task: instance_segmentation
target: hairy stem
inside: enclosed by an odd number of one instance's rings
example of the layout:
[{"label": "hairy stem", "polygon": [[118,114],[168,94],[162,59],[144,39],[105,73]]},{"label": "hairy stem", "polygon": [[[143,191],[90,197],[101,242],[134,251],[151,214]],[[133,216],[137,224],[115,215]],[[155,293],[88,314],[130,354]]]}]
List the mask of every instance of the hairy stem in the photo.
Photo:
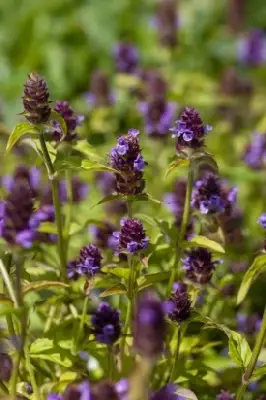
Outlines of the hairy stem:
[{"label": "hairy stem", "polygon": [[265,340],[266,336],[266,308],[265,306],[264,314],[260,330],[257,337],[250,361],[244,374],[242,379],[242,383],[238,391],[237,395],[236,400],[240,400],[242,399],[247,387],[249,383],[249,379],[250,379],[256,366],[257,362],[259,356]]},{"label": "hairy stem", "polygon": [[191,198],[193,186],[193,172],[191,164],[190,164],[189,168],[187,184],[185,203],[184,208],[182,221],[178,236],[177,238],[176,249],[172,271],[168,287],[168,296],[171,292],[174,281],[178,279],[179,273],[179,268],[178,268],[181,255],[182,255],[182,244],[186,231],[189,220],[190,212],[190,208]]},{"label": "hairy stem", "polygon": [[62,220],[61,205],[59,193],[58,181],[55,175],[55,170],[50,157],[49,153],[47,149],[43,131],[40,134],[40,142],[43,154],[45,164],[48,172],[49,178],[51,181],[53,200],[55,211],[57,230],[58,235],[57,236],[58,251],[60,260],[60,277],[62,281],[66,281],[66,252],[64,246],[63,227]]}]

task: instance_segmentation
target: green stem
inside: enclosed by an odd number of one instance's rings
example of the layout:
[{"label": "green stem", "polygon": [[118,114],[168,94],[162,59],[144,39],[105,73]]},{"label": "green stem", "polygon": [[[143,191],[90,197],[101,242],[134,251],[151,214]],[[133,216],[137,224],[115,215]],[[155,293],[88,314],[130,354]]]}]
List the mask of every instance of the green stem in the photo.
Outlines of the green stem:
[{"label": "green stem", "polygon": [[15,292],[15,290],[12,284],[10,277],[4,264],[2,260],[0,260],[0,271],[2,276],[7,290],[10,297],[13,302],[15,307],[18,308],[19,308],[19,306],[17,298]]},{"label": "green stem", "polygon": [[90,299],[88,295],[85,298],[83,305],[82,315],[81,318],[77,333],[73,343],[73,347],[74,353],[76,353],[80,338],[82,333],[84,329],[85,322],[88,309],[89,299]]},{"label": "green stem", "polygon": [[1,391],[6,394],[8,394],[9,393],[7,388],[3,382],[1,380],[0,383],[0,391]]},{"label": "green stem", "polygon": [[121,353],[122,357],[124,356],[126,340],[126,338],[129,328],[131,319],[133,304],[133,297],[134,273],[134,269],[132,263],[132,256],[128,254],[128,260],[129,276],[128,283],[127,298],[128,296],[127,309],[125,322],[124,331],[124,335],[122,339],[121,346]]},{"label": "green stem", "polygon": [[266,306],[265,308],[263,318],[259,333],[258,334],[252,354],[251,358],[242,379],[242,383],[238,391],[237,395],[236,400],[241,400],[244,394],[249,383],[249,379],[250,379],[256,366],[257,362],[258,359],[266,337]]},{"label": "green stem", "polygon": [[57,310],[57,306],[55,305],[51,305],[46,323],[45,322],[44,332],[48,332],[51,326],[55,316]]},{"label": "green stem", "polygon": [[181,340],[181,326],[177,327],[177,341],[176,348],[174,356],[174,359],[170,376],[170,383],[174,382],[175,378],[175,372],[176,372],[179,355],[179,352]]},{"label": "green stem", "polygon": [[[4,259],[6,268],[7,278],[8,278],[10,282],[11,288],[13,288],[12,283],[10,279],[10,272],[12,264],[12,254],[8,252],[6,254],[5,252]],[[12,315],[6,315],[6,320],[9,333],[15,337],[15,330],[13,322]],[[4,286],[3,291],[4,293],[8,293],[6,281],[5,281],[3,277]]]},{"label": "green stem", "polygon": [[113,365],[114,367],[113,359],[113,355],[112,346],[108,346],[107,348],[108,366],[108,377],[112,382],[113,378]]},{"label": "green stem", "polygon": [[72,215],[72,205],[73,201],[72,184],[71,174],[69,170],[65,170],[65,175],[67,194],[67,206],[65,220],[65,230],[64,228],[65,236],[65,240],[66,254],[68,254],[69,240],[69,235],[71,223]]},{"label": "green stem", "polygon": [[55,175],[55,170],[50,157],[49,153],[47,149],[43,131],[40,134],[40,142],[43,154],[45,164],[48,172],[49,178],[51,181],[53,199],[53,203],[55,208],[55,215],[58,235],[57,236],[58,250],[60,261],[60,276],[62,281],[66,281],[66,252],[64,248],[63,226],[62,221],[61,204],[60,200],[58,183],[57,178]]},{"label": "green stem", "polygon": [[182,254],[182,242],[183,242],[187,227],[189,220],[190,212],[190,208],[191,198],[193,186],[193,172],[191,164],[190,164],[189,168],[187,184],[186,195],[183,216],[182,221],[176,245],[176,250],[171,276],[169,281],[168,290],[168,295],[170,295],[174,281],[178,279],[179,271],[178,267],[179,265],[179,261]]},{"label": "green stem", "polygon": [[29,351],[29,344],[27,340],[24,349],[25,358],[26,362],[26,366],[30,376],[30,379],[33,390],[33,399],[38,400],[42,399],[41,398],[40,392],[39,389],[35,376],[34,369],[31,363]]}]

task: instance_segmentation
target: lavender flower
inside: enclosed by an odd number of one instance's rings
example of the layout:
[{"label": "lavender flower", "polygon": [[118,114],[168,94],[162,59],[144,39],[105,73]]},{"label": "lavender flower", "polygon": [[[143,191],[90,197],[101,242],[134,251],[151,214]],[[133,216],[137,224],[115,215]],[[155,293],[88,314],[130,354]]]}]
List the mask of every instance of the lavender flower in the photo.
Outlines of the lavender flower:
[{"label": "lavender flower", "polygon": [[118,394],[119,398],[119,400],[128,400],[129,384],[129,383],[128,379],[122,379],[116,383],[116,390]]},{"label": "lavender flower", "polygon": [[245,64],[249,66],[258,67],[266,62],[266,39],[265,35],[263,31],[259,29],[253,29],[240,39],[238,43],[237,52],[238,59],[240,63]]},{"label": "lavender flower", "polygon": [[163,305],[152,293],[148,292],[139,298],[137,304],[132,323],[133,345],[136,351],[143,357],[150,359],[155,359],[163,352],[164,342],[166,335],[166,323],[164,317]]},{"label": "lavender flower", "polygon": [[35,167],[30,168],[23,166],[18,166],[15,170],[13,176],[4,176],[2,179],[2,184],[8,193],[9,192],[11,191],[13,185],[15,184],[16,180],[25,180],[29,185],[31,189],[33,197],[37,197],[40,185],[40,171],[39,169]]},{"label": "lavender flower", "polygon": [[232,394],[227,391],[222,390],[216,397],[216,400],[233,400],[235,399],[235,395]]},{"label": "lavender flower", "polygon": [[95,275],[100,271],[101,265],[102,256],[98,248],[93,244],[89,244],[88,246],[84,246],[80,251],[80,253],[77,259],[69,263],[67,267],[67,272],[68,278],[76,279],[80,276],[84,276],[91,277]]},{"label": "lavender flower", "polygon": [[161,44],[167,47],[174,48],[177,44],[177,28],[178,24],[177,13],[177,0],[161,0],[158,2],[158,6],[156,18],[156,24],[158,28],[159,36]]},{"label": "lavender flower", "polygon": [[105,222],[100,226],[92,225],[89,227],[89,231],[92,235],[96,246],[103,249],[108,248],[114,249],[115,247],[116,241],[114,237],[113,238],[113,233],[115,230],[115,226],[109,223],[109,222]]},{"label": "lavender flower", "polygon": [[186,252],[186,256],[183,260],[183,268],[186,272],[186,277],[190,280],[196,283],[201,284],[207,284],[211,279],[214,268],[215,270],[215,265],[223,263],[221,260],[217,260],[213,261],[211,253],[207,249],[203,248],[197,248]]},{"label": "lavender flower", "polygon": [[99,305],[97,310],[91,318],[91,322],[93,331],[98,342],[109,345],[113,344],[117,341],[121,334],[120,317],[119,311],[112,309],[108,303],[104,302]]},{"label": "lavender flower", "polygon": [[142,193],[145,187],[145,182],[143,178],[143,172],[145,165],[141,152],[137,135],[140,133],[134,129],[130,129],[127,135],[123,136],[118,139],[116,147],[113,148],[110,154],[110,166],[120,172],[120,173],[115,174],[116,181],[115,188],[118,194],[133,195]]},{"label": "lavender flower", "polygon": [[126,252],[133,253],[143,250],[148,247],[149,239],[146,235],[142,224],[139,220],[131,218],[123,218],[120,222],[121,229],[120,232],[114,232],[113,235],[117,242],[117,249],[118,253],[122,252]]},{"label": "lavender flower", "polygon": [[208,125],[204,125],[202,121],[199,113],[194,108],[190,108],[186,107],[181,115],[179,120],[176,121],[176,126],[170,129],[173,133],[172,137],[177,138],[176,146],[178,151],[184,147],[188,147],[192,149],[197,149],[204,146],[205,135],[206,136],[208,132],[212,130],[212,127]]},{"label": "lavender flower", "polygon": [[74,140],[77,136],[76,129],[83,119],[75,115],[73,110],[69,103],[66,101],[57,101],[54,110],[58,113],[64,118],[66,125],[67,131],[65,136],[63,138],[60,125],[57,121],[53,121],[53,126],[54,128],[52,132],[53,138],[54,140],[59,141],[63,139],[65,141],[70,142]]},{"label": "lavender flower", "polygon": [[261,134],[257,132],[253,133],[251,142],[247,145],[245,151],[244,156],[244,160],[250,168],[255,169],[261,169],[265,168],[266,164],[266,134]]},{"label": "lavender flower", "polygon": [[46,82],[41,76],[36,73],[30,73],[28,79],[25,84],[23,100],[24,110],[24,114],[26,118],[30,123],[35,124],[40,124],[45,123],[50,119],[51,109],[49,103],[49,93]]},{"label": "lavender flower", "polygon": [[185,397],[181,396],[180,397],[177,393],[176,395],[176,386],[171,384],[169,384],[152,395],[151,400],[186,400]]},{"label": "lavender flower", "polygon": [[169,299],[165,304],[167,313],[169,318],[174,321],[180,323],[184,321],[189,317],[190,313],[191,302],[188,295],[187,289],[187,285],[181,282],[177,282],[174,286],[175,293],[171,295]]},{"label": "lavender flower", "polygon": [[4,203],[1,203],[0,212],[0,234],[9,244],[14,245],[16,244],[22,247],[28,248],[31,247],[34,239],[35,233],[30,226],[30,221],[33,211],[33,200],[31,188],[26,180],[22,179],[17,179],[14,183]]},{"label": "lavender flower", "polygon": [[97,383],[93,388],[93,399],[96,400],[121,400],[117,393],[116,386],[110,381],[104,381]]},{"label": "lavender flower", "polygon": [[259,331],[261,324],[262,319],[258,313],[254,313],[249,315],[242,313],[238,313],[237,316],[237,326],[238,330],[246,334],[251,335]]},{"label": "lavender flower", "polygon": [[4,353],[0,353],[0,381],[9,381],[11,377],[13,367],[13,363],[11,358],[8,354]]},{"label": "lavender flower", "polygon": [[[38,230],[38,229],[41,224],[41,223],[48,222],[55,222],[55,213],[54,206],[52,205],[42,205],[38,210],[33,213],[31,217],[29,222],[29,226],[34,230]],[[35,237],[36,241],[40,242],[47,243],[55,242],[56,238],[56,235],[54,234],[45,233],[41,232],[36,232],[36,236]]]},{"label": "lavender flower", "polygon": [[139,109],[142,114],[144,118],[145,125],[145,129],[148,135],[149,136],[155,138],[164,138],[168,136],[170,128],[173,123],[176,111],[176,104],[169,102],[162,96],[156,96],[147,102],[143,102],[139,104]]},{"label": "lavender flower", "polygon": [[134,74],[136,72],[139,61],[139,56],[138,52],[134,46],[128,43],[123,42],[125,43],[119,42],[115,47],[114,52],[116,67],[116,71],[120,73],[130,74]]},{"label": "lavender flower", "polygon": [[47,396],[47,400],[63,400],[63,396],[59,394],[55,393],[51,393]]},{"label": "lavender flower", "polygon": [[258,222],[265,230],[266,228],[266,213],[264,213],[259,217]]},{"label": "lavender flower", "polygon": [[110,84],[107,76],[104,71],[98,70],[97,70],[93,72],[90,83],[90,91],[86,96],[89,104],[95,107],[101,107],[108,106],[114,103],[114,96],[110,91]]},{"label": "lavender flower", "polygon": [[199,180],[195,183],[195,187],[192,194],[192,199],[191,203],[192,207],[199,210],[203,214],[213,214],[225,212],[229,212],[236,200],[237,194],[237,189],[238,188],[234,187],[229,190],[222,183],[218,177],[211,173],[207,173],[203,178]]}]

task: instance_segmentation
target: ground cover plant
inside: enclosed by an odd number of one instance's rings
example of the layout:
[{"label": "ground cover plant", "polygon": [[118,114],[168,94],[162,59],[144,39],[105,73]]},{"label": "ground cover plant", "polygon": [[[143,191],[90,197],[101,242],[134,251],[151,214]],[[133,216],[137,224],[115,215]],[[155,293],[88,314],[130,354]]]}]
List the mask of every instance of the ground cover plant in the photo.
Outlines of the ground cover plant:
[{"label": "ground cover plant", "polygon": [[265,188],[266,148],[265,80],[266,38],[264,30],[265,4],[240,0],[192,2],[168,0],[127,2],[48,1],[37,6],[29,0],[13,14],[15,5],[11,0],[3,6],[3,15],[13,15],[12,36],[3,19],[0,32],[3,48],[0,64],[3,74],[0,80],[3,108],[1,125],[0,280],[0,397],[6,399],[61,400],[260,400],[266,399],[266,246],[265,242],[266,214]]}]

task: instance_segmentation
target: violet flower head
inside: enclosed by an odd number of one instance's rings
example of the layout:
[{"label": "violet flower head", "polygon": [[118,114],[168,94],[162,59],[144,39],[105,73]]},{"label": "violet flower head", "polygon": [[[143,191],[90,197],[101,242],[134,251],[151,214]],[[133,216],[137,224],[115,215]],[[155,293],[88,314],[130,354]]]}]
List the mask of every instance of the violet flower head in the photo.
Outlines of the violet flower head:
[{"label": "violet flower head", "polygon": [[113,237],[115,238],[116,242],[117,253],[127,252],[132,254],[142,250],[146,249],[149,243],[149,239],[146,235],[145,231],[142,224],[139,220],[131,218],[122,218],[120,224],[121,227],[120,232],[114,232]]},{"label": "violet flower head", "polygon": [[115,46],[114,51],[115,63],[116,67],[116,71],[120,73],[131,74],[132,74],[136,73],[138,64],[139,62],[139,55],[137,49],[132,45],[128,43],[124,42],[120,42]]},{"label": "violet flower head", "polygon": [[8,354],[4,353],[0,353],[0,380],[6,382],[10,380],[12,373],[13,367],[13,363],[11,358]]},{"label": "violet flower head", "polygon": [[164,387],[152,395],[151,400],[186,400],[185,397],[179,395],[175,393],[176,391],[176,386],[172,384],[168,384],[168,385]]},{"label": "violet flower head", "polygon": [[237,316],[237,327],[239,331],[244,333],[248,335],[250,335],[254,334],[259,331],[261,324],[262,320],[259,314],[257,313],[253,313],[249,315],[242,313],[238,313]]},{"label": "violet flower head", "polygon": [[16,244],[25,248],[31,248],[35,236],[35,232],[30,226],[30,221],[33,211],[33,198],[31,189],[27,181],[23,179],[17,179],[14,183],[4,203],[1,203],[0,229],[1,235],[9,244],[14,245]]},{"label": "violet flower head", "polygon": [[118,139],[116,147],[111,150],[110,157],[110,166],[120,172],[120,173],[115,174],[116,181],[115,185],[115,189],[119,194],[132,195],[136,195],[142,193],[145,187],[145,182],[143,178],[143,171],[146,164],[142,156],[142,155],[137,136],[139,132],[134,129],[130,129],[127,135],[122,136]]},{"label": "violet flower head", "polygon": [[170,297],[168,301],[166,301],[165,305],[165,309],[167,313],[169,318],[173,321],[180,323],[184,321],[189,317],[190,313],[191,302],[188,295],[187,289],[187,285],[181,282],[177,282],[174,286],[175,291]]},{"label": "violet flower head", "polygon": [[230,393],[230,392],[222,390],[216,397],[216,400],[233,400],[235,399],[235,395]]},{"label": "violet flower head", "polygon": [[132,324],[133,344],[135,351],[143,357],[153,360],[157,358],[162,353],[166,336],[166,325],[163,304],[156,298],[154,294],[150,292],[146,292],[138,299],[136,309],[134,313]]},{"label": "violet flower head", "polygon": [[199,113],[194,108],[190,108],[186,107],[181,115],[179,120],[176,121],[176,127],[169,129],[173,132],[172,137],[176,138],[176,147],[178,151],[183,148],[188,147],[192,149],[197,149],[204,146],[205,137],[212,128],[212,127],[208,125],[204,125]]},{"label": "violet flower head", "polygon": [[175,118],[176,108],[176,104],[167,101],[163,96],[156,96],[147,102],[143,102],[139,104],[139,109],[142,114],[144,118],[145,128],[147,135],[153,138],[164,138],[169,136],[169,132]]},{"label": "violet flower head", "polygon": [[113,238],[113,233],[116,229],[116,227],[108,222],[102,222],[104,223],[100,226],[92,225],[89,228],[89,232],[92,234],[93,240],[96,246],[102,249],[110,248],[114,250],[115,249],[116,241],[114,237]]},{"label": "violet flower head", "polygon": [[40,124],[45,123],[50,119],[51,109],[49,103],[49,93],[48,88],[46,82],[43,77],[42,77],[36,73],[30,73],[24,87],[24,95],[22,99],[24,107],[24,114],[26,118],[30,123],[35,124]]},{"label": "violet flower head", "polygon": [[88,381],[84,381],[77,385],[70,385],[66,388],[62,397],[60,398],[59,396],[59,400],[93,400],[94,398],[92,395],[92,391],[90,385]]},{"label": "violet flower head", "polygon": [[97,341],[100,343],[110,345],[115,343],[119,339],[121,332],[120,317],[120,313],[116,309],[112,309],[108,303],[104,302],[99,305],[97,310],[91,318],[92,329]]},{"label": "violet flower head", "polygon": [[194,189],[192,193],[192,197],[191,206],[196,209],[197,209],[203,214],[213,214],[225,212],[230,212],[233,205],[236,201],[237,195],[237,189],[238,188],[234,187],[229,190],[226,187],[217,176],[212,173],[207,173],[203,178],[196,181]]},{"label": "violet flower head", "polygon": [[8,193],[9,192],[11,191],[12,187],[15,183],[16,180],[25,180],[29,185],[31,189],[33,197],[37,197],[40,185],[40,171],[39,169],[35,167],[30,168],[21,165],[16,168],[14,172],[13,176],[4,176],[2,179],[2,184]]},{"label": "violet flower head", "polygon": [[249,167],[253,169],[262,169],[266,167],[266,133],[262,134],[257,132],[255,132],[252,136],[251,142],[247,145],[244,154],[244,160]]},{"label": "violet flower head", "polygon": [[118,393],[119,399],[120,400],[128,400],[128,395],[130,386],[129,381],[128,379],[120,379],[116,384],[116,392]]},{"label": "violet flower head", "polygon": [[259,29],[254,29],[249,31],[246,35],[239,40],[237,48],[237,54],[239,62],[246,65],[253,67],[257,67],[265,64],[266,60],[266,37],[263,31]]},{"label": "violet flower head", "polygon": [[266,228],[266,213],[264,213],[259,217],[258,222],[265,230]]},{"label": "violet flower head", "polygon": [[156,25],[158,29],[159,37],[160,41],[162,45],[170,48],[174,48],[177,44],[178,40],[177,39],[177,29],[178,25],[177,10],[177,0],[161,0],[158,2],[158,6],[156,18]]},{"label": "violet flower head", "polygon": [[105,380],[100,382],[93,386],[93,399],[96,400],[121,400],[117,392],[116,387],[114,383],[110,381]]},{"label": "violet flower head", "polygon": [[91,77],[90,86],[90,92],[86,95],[89,105],[96,107],[103,107],[108,106],[114,103],[114,95],[111,93],[110,89],[110,85],[108,77],[105,72],[100,70],[95,70],[97,71],[94,71]]},{"label": "violet flower head", "polygon": [[78,125],[80,125],[82,118],[79,118],[81,117],[75,115],[73,110],[69,103],[66,101],[57,101],[54,110],[62,116],[65,121],[67,130],[66,134],[64,137],[59,124],[57,121],[53,121],[54,130],[52,131],[53,139],[57,141],[63,140],[69,142],[73,141],[77,136],[76,129]]},{"label": "violet flower head", "polygon": [[183,260],[183,268],[186,273],[186,277],[190,280],[198,284],[205,284],[209,283],[212,277],[213,272],[215,268],[215,265],[222,263],[222,260],[213,260],[212,255],[207,249],[203,248],[196,248],[186,252],[186,256]]}]

